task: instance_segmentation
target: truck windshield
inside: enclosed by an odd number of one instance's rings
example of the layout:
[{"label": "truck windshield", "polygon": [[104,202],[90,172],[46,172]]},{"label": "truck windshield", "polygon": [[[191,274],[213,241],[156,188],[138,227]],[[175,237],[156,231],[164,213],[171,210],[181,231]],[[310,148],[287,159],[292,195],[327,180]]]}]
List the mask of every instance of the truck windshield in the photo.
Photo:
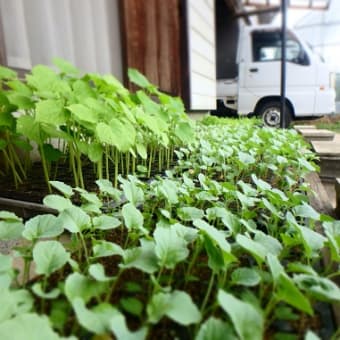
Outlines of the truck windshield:
[{"label": "truck windshield", "polygon": [[[252,31],[252,38],[253,60],[254,62],[277,61],[281,59],[281,48],[282,44],[281,33],[279,30],[266,31],[262,30]],[[286,59],[287,61],[302,65],[309,65],[309,59],[307,54],[300,43],[292,33],[288,32],[287,36],[286,47]]]}]

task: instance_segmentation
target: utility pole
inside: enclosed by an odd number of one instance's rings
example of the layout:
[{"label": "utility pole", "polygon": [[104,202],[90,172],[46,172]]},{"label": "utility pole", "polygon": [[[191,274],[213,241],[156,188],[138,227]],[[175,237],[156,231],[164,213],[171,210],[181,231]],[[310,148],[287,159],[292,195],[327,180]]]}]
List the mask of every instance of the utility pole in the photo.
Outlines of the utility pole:
[{"label": "utility pole", "polygon": [[282,43],[281,48],[281,79],[280,94],[281,98],[280,113],[280,127],[285,129],[286,125],[286,105],[285,101],[286,95],[286,37],[287,29],[286,31],[287,13],[287,0],[281,0],[281,14],[282,18],[281,31],[281,39]]}]

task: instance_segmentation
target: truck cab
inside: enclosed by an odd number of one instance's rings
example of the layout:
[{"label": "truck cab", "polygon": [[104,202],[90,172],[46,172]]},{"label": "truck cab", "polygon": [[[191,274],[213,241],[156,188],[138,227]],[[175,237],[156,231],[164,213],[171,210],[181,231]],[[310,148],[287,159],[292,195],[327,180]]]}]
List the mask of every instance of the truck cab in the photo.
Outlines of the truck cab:
[{"label": "truck cab", "polygon": [[[240,115],[247,115],[251,113],[261,117],[265,125],[276,127],[280,125],[280,104],[281,54],[281,28],[270,25],[263,25],[259,26],[245,26],[240,29],[238,41],[236,61],[237,67],[237,76],[231,79],[218,79],[217,86],[217,93],[218,107],[236,111]],[[309,48],[291,29],[287,31],[286,51],[286,120],[288,125],[292,118],[320,117],[335,111],[335,94],[330,73],[322,59]]]}]

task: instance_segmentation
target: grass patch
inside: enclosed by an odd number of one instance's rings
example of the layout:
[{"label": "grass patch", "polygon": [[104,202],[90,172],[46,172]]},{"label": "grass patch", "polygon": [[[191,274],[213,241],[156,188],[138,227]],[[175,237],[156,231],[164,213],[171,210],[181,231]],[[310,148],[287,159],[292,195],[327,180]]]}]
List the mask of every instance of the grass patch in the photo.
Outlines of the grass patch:
[{"label": "grass patch", "polygon": [[325,129],[330,130],[335,132],[340,133],[340,121],[335,121],[337,122],[325,123],[320,123],[316,124],[316,127],[320,129]]}]

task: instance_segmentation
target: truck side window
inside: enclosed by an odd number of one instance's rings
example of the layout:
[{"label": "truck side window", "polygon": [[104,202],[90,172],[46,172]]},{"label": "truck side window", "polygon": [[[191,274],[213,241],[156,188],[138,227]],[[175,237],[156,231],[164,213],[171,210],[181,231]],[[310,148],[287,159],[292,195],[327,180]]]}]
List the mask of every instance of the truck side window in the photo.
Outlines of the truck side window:
[{"label": "truck side window", "polygon": [[[253,62],[277,61],[281,59],[281,47],[282,43],[280,31],[253,31],[252,36]],[[290,62],[302,65],[308,65],[310,64],[308,56],[299,42],[289,31],[287,35],[286,48],[286,60]]]}]

